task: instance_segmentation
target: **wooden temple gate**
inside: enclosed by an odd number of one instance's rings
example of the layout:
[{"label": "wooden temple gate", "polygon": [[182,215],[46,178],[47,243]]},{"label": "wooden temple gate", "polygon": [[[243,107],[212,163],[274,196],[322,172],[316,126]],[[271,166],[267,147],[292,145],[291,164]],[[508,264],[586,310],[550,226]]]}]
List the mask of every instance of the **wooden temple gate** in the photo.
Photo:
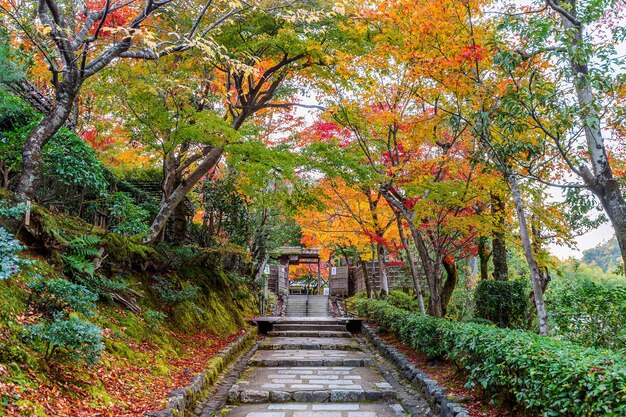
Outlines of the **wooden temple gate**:
[{"label": "wooden temple gate", "polygon": [[270,265],[269,271],[268,284],[269,289],[277,294],[289,294],[290,281],[289,278],[289,266],[302,264],[317,265],[317,292],[320,292],[322,282],[321,271],[321,264],[319,256],[319,249],[311,249],[300,247],[285,246],[279,248],[272,254],[272,258],[278,261],[278,265]]}]

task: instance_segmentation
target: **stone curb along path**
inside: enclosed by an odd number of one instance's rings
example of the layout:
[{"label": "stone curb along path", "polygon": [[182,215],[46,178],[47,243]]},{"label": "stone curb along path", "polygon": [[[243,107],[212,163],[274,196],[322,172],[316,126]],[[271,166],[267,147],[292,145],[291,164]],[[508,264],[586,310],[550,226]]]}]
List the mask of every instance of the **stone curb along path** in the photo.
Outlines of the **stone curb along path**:
[{"label": "stone curb along path", "polygon": [[242,354],[249,350],[254,346],[257,336],[257,328],[250,328],[243,335],[231,343],[218,354],[209,361],[205,370],[194,378],[191,384],[186,387],[174,390],[168,396],[167,407],[160,411],[155,411],[147,412],[145,416],[154,417],[183,417],[192,416],[194,408],[198,402],[205,398],[210,394],[224,370]]},{"label": "stone curb along path", "polygon": [[387,358],[395,364],[405,378],[418,387],[422,394],[427,400],[433,411],[442,417],[470,417],[468,411],[458,404],[448,399],[444,389],[435,381],[431,379],[422,371],[414,366],[406,356],[401,353],[394,347],[384,343],[372,329],[367,324],[363,324],[363,333],[383,356]]}]

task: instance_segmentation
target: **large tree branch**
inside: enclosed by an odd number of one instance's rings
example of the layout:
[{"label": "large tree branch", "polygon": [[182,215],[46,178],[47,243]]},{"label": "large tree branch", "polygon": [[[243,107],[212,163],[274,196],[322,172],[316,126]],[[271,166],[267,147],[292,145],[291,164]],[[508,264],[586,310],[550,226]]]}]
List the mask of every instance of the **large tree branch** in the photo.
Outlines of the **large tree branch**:
[{"label": "large tree branch", "polygon": [[561,6],[559,1],[550,0],[546,0],[546,4],[551,8],[562,16],[569,21],[576,27],[580,27],[581,23],[576,19],[574,15]]}]

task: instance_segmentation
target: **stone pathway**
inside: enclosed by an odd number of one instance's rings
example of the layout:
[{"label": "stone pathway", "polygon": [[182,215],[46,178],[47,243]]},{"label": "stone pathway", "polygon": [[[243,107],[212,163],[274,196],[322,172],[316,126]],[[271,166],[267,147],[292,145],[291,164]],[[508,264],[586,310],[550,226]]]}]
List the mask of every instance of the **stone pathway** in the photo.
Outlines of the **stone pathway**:
[{"label": "stone pathway", "polygon": [[247,367],[240,366],[239,378],[227,391],[227,403],[218,409],[214,406],[220,402],[215,398],[202,409],[197,409],[196,414],[203,417],[221,414],[226,417],[405,417],[410,414],[415,417],[432,416],[426,403],[409,385],[400,381],[397,374],[389,370],[389,364],[382,358],[370,351],[364,339],[352,336],[346,329],[345,320],[328,317],[285,317],[278,320],[268,337],[261,341],[253,354],[246,357]]}]

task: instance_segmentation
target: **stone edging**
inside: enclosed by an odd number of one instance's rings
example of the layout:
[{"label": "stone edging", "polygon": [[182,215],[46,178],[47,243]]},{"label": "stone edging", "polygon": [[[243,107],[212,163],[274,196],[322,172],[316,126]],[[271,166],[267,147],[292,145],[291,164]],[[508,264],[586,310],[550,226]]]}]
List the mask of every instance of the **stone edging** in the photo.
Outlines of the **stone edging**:
[{"label": "stone edging", "polygon": [[256,340],[257,334],[257,327],[249,329],[249,330],[227,346],[218,354],[209,360],[205,370],[195,377],[190,385],[173,391],[168,394],[167,407],[161,411],[145,413],[147,416],[156,417],[187,417],[193,412],[195,404],[201,399],[205,397],[224,369],[233,362],[244,351],[250,348]]},{"label": "stone edging", "polygon": [[362,328],[363,333],[380,352],[381,354],[393,362],[397,367],[403,376],[418,388],[428,402],[433,412],[443,417],[469,417],[468,411],[458,404],[449,400],[445,393],[445,389],[440,386],[437,382],[429,378],[425,373],[414,366],[406,357],[394,347],[384,343],[372,329],[368,325],[364,323]]}]

